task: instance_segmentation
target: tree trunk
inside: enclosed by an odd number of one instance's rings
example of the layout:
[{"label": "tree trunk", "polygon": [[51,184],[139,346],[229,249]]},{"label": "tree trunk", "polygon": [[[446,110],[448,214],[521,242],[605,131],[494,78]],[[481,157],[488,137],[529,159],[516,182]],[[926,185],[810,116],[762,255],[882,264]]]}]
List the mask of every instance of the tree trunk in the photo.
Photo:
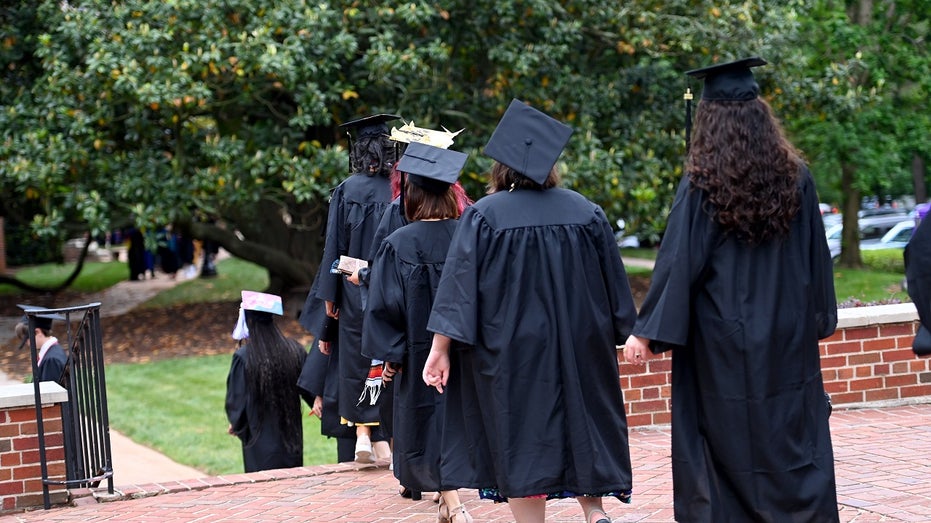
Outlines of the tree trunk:
[{"label": "tree trunk", "polygon": [[226,213],[230,223],[236,224],[236,230],[227,228],[222,220],[215,224],[198,222],[188,224],[192,237],[215,242],[234,256],[258,264],[268,270],[269,286],[265,291],[280,295],[286,302],[287,314],[297,314],[313,280],[322,255],[324,241],[323,236],[327,208],[325,202],[310,202],[298,205],[292,202],[289,206],[277,201],[266,200]]},{"label": "tree trunk", "polygon": [[859,237],[858,214],[861,196],[860,192],[854,185],[856,167],[848,162],[841,165],[841,189],[843,196],[843,228],[841,244],[841,251],[839,264],[844,267],[853,268],[858,268],[862,267],[859,245]]},{"label": "tree trunk", "polygon": [[926,167],[925,160],[922,155],[917,152],[913,154],[912,163],[912,172],[914,184],[914,191],[916,204],[924,203],[927,202],[927,189],[925,181],[925,177]]}]

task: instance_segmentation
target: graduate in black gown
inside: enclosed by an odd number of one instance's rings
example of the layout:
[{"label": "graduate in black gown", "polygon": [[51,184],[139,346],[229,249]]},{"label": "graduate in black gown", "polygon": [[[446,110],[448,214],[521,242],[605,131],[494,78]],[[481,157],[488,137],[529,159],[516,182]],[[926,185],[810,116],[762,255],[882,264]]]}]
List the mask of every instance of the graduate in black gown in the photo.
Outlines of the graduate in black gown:
[{"label": "graduate in black gown", "polygon": [[243,290],[240,315],[232,337],[242,343],[234,354],[228,376],[225,407],[229,425],[228,432],[241,440],[245,472],[303,466],[303,443],[301,399],[296,383],[306,356],[304,348],[296,341],[283,336],[274,321],[274,316],[283,314],[281,299],[275,295]]},{"label": "graduate in black gown", "polygon": [[818,341],[834,333],[837,317],[832,265],[813,179],[796,149],[788,142],[769,105],[758,96],[759,89],[750,68],[767,63],[756,57],[689,72],[704,82],[685,170],[668,218],[667,228],[658,253],[650,288],[624,352],[627,361],[636,364],[661,351],[672,350],[672,463],[675,519],[681,522],[838,522],[833,453],[829,425],[829,405],[823,388]]},{"label": "graduate in black gown", "polygon": [[[326,316],[324,302],[317,296],[318,284],[322,273],[329,277],[329,269],[321,267],[308,295],[298,321],[314,338],[297,381],[297,385],[302,397],[320,421],[321,435],[337,439],[337,462],[349,462],[355,460],[356,429],[341,422],[338,410],[339,376],[338,320]],[[384,441],[377,431],[373,431],[371,439],[377,449],[377,441]]]},{"label": "graduate in black gown", "polygon": [[626,419],[619,382],[616,349],[630,333],[636,313],[623,263],[610,225],[601,208],[574,191],[558,187],[559,175],[555,164],[572,131],[569,127],[515,99],[507,110],[483,152],[496,160],[492,168],[489,194],[465,210],[454,234],[427,328],[435,334],[423,377],[425,382],[448,395],[440,474],[450,486],[479,488],[481,497],[507,501],[517,521],[544,521],[547,498],[576,497],[588,522],[609,523],[602,506],[602,497],[610,495],[629,502],[632,483]]},{"label": "graduate in black gown", "polygon": [[448,250],[461,210],[452,186],[467,158],[466,154],[418,143],[410,143],[396,168],[406,177],[404,208],[408,223],[386,237],[373,260],[363,336],[363,354],[386,362],[386,381],[391,374],[391,383],[394,392],[392,433],[393,437],[394,474],[402,485],[416,492],[440,491],[439,520],[459,523],[471,521],[460,500],[457,491],[445,483],[440,473],[440,458],[442,427],[446,398],[422,381],[422,372],[432,341],[432,333],[425,328]]},{"label": "graduate in black gown", "polygon": [[[392,197],[388,177],[395,160],[396,149],[389,139],[386,122],[399,118],[395,115],[378,114],[342,124],[357,134],[351,146],[350,159],[353,173],[334,190],[330,200],[324,250],[321,267],[333,267],[343,255],[367,261],[372,249],[372,241],[377,226]],[[379,425],[378,397],[381,391],[381,363],[361,355],[361,340],[363,329],[363,309],[361,289],[339,273],[329,274],[321,272],[317,295],[325,302],[327,315],[339,321],[339,395],[339,414],[344,422],[356,427],[356,460],[363,463],[374,462],[371,438],[372,427]]]},{"label": "graduate in black gown", "polygon": [[[29,333],[29,319],[25,315],[15,328],[16,335],[22,340],[21,347],[33,339],[35,344],[35,356],[36,360],[34,382],[50,381],[59,384],[67,391],[68,401],[61,404],[62,428],[64,442],[66,469],[66,479],[71,480],[80,479],[78,460],[79,462],[78,434],[74,427],[74,417],[72,413],[72,392],[68,373],[69,361],[67,352],[52,333],[53,321],[66,321],[66,317],[57,313],[46,313],[33,315],[34,331]],[[45,308],[26,305],[18,305],[25,311],[37,311]]]},{"label": "graduate in black gown", "polygon": [[912,345],[913,351],[916,355],[923,356],[931,355],[931,216],[921,219],[911,239],[907,245],[904,254],[907,284],[907,292],[915,305],[919,315],[920,324]]}]

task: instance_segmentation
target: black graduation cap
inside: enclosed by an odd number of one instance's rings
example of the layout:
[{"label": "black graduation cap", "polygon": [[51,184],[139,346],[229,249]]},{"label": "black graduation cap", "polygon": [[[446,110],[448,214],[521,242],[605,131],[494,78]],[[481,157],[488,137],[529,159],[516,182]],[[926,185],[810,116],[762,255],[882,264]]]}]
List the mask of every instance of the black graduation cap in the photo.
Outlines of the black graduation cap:
[{"label": "black graduation cap", "polygon": [[484,149],[484,154],[492,158],[540,184],[544,183],[573,132],[571,127],[514,98],[504,114]]},{"label": "black graduation cap", "polygon": [[409,175],[409,181],[425,190],[435,193],[443,193],[458,179],[460,172],[466,161],[468,155],[464,153],[445,149],[417,142],[410,142],[398,164],[398,170]]},{"label": "black graduation cap", "polygon": [[758,57],[749,57],[735,61],[709,66],[704,68],[687,71],[686,75],[703,81],[702,99],[712,101],[746,101],[755,99],[759,94],[760,89],[750,68],[766,65],[766,61]]},{"label": "black graduation cap", "polygon": [[380,134],[388,135],[388,131],[387,122],[402,118],[398,115],[381,113],[364,117],[341,124],[339,127],[344,128],[355,129],[358,137],[362,137]]},{"label": "black graduation cap", "polygon": [[[61,314],[53,313],[38,314],[33,314],[34,320],[33,320],[35,328],[40,328],[44,330],[50,330],[54,320],[65,321],[68,319]],[[49,309],[41,307],[18,304],[18,307],[27,312],[31,312],[44,311]],[[28,324],[28,315],[24,315],[20,322]]]}]

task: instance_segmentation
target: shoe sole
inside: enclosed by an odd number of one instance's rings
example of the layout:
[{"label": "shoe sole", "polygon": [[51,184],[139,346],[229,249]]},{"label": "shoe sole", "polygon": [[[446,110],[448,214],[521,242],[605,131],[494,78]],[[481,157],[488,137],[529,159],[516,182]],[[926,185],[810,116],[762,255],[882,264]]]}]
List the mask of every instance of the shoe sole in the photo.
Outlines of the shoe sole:
[{"label": "shoe sole", "polygon": [[357,451],[356,454],[355,462],[360,463],[373,463],[375,459],[372,459],[372,453],[368,451]]}]

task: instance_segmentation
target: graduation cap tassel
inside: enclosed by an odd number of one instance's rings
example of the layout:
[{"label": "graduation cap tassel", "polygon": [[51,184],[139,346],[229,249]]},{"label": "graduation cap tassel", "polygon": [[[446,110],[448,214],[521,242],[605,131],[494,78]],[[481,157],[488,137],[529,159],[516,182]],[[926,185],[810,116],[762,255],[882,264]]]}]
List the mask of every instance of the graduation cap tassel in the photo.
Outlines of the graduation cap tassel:
[{"label": "graduation cap tassel", "polygon": [[399,209],[401,217],[406,219],[404,201],[405,203],[405,173],[399,170],[398,172],[399,178]]},{"label": "graduation cap tassel", "polygon": [[353,142],[351,133],[347,132],[347,136],[349,152],[349,166],[348,173],[351,174],[353,173]]},{"label": "graduation cap tassel", "polygon": [[685,139],[686,151],[688,155],[690,147],[690,137],[692,122],[692,116],[691,114],[693,95],[689,87],[682,97],[685,101],[686,108],[685,131]]}]

